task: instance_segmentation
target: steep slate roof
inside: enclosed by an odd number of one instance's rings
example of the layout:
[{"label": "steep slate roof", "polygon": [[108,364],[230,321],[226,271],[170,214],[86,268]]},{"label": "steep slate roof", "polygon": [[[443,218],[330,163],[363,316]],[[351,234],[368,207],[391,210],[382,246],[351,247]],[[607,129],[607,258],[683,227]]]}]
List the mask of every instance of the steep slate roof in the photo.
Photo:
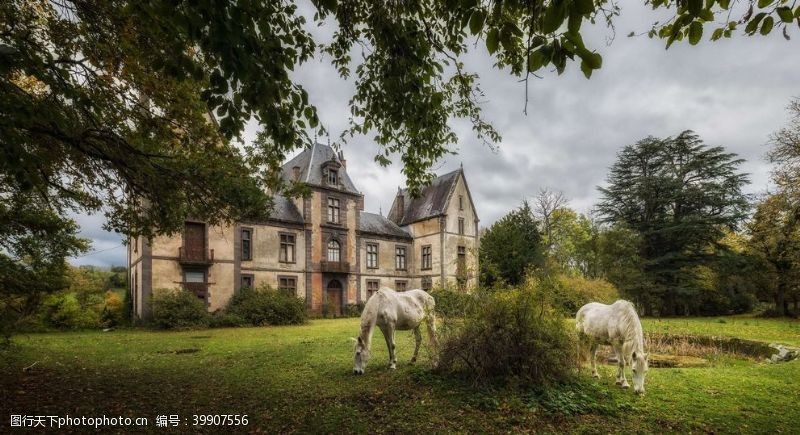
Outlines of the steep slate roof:
[{"label": "steep slate roof", "polygon": [[361,212],[360,215],[359,230],[362,232],[404,238],[411,238],[411,235],[396,224],[385,217],[380,215],[366,212]]},{"label": "steep slate roof", "polygon": [[[398,193],[404,195],[404,209],[400,215],[395,208],[398,207],[396,196],[389,214],[398,225],[403,226],[422,220],[441,215],[445,213],[450,195],[453,190],[462,171],[461,169],[440,176],[433,180],[431,184],[423,189],[419,197],[412,199],[405,188]],[[398,215],[400,219],[395,219]]]},{"label": "steep slate roof", "polygon": [[[299,180],[310,185],[323,186],[327,186],[322,179],[323,176],[322,165],[326,162],[333,160],[341,163],[336,151],[331,147],[324,144],[317,143],[310,148],[306,148],[299,154],[285,163],[282,167],[282,173],[285,180],[293,180],[293,167],[298,166],[300,170]],[[340,187],[339,188],[350,193],[360,194],[349,177],[346,170],[339,170]]]},{"label": "steep slate roof", "polygon": [[274,206],[268,218],[286,222],[303,223],[303,219],[302,214],[292,200],[281,195],[275,195],[273,198]]}]

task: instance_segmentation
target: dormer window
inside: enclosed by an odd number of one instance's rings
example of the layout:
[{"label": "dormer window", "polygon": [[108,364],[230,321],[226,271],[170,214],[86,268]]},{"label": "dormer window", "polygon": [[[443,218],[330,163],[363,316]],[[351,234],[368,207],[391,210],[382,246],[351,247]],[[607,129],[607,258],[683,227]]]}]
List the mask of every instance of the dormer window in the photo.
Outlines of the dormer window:
[{"label": "dormer window", "polygon": [[334,186],[338,186],[338,170],[333,169],[329,169],[328,172],[328,184]]}]

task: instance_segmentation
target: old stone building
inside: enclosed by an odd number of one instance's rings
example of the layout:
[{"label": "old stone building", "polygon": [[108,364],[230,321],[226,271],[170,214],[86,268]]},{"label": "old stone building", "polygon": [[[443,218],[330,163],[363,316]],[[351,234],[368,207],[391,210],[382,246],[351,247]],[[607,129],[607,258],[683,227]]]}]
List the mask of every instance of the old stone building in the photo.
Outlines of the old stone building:
[{"label": "old stone building", "polygon": [[348,175],[346,161],[329,146],[317,144],[299,154],[283,165],[283,177],[305,182],[311,190],[310,197],[291,199],[277,195],[271,217],[262,221],[245,221],[226,226],[210,226],[198,221],[187,221],[182,235],[155,238],[149,244],[145,239],[132,240],[129,246],[129,266],[135,314],[146,318],[153,289],[178,287],[192,292],[205,301],[210,311],[222,308],[241,287],[267,284],[305,299],[310,310],[320,311],[324,303],[333,312],[340,314],[345,305],[364,301],[380,287],[386,286],[400,290],[415,288],[429,289],[444,283],[465,287],[477,283],[478,218],[462,168],[440,176],[416,198],[409,197],[405,190],[399,189],[387,217],[363,211],[364,198]]}]

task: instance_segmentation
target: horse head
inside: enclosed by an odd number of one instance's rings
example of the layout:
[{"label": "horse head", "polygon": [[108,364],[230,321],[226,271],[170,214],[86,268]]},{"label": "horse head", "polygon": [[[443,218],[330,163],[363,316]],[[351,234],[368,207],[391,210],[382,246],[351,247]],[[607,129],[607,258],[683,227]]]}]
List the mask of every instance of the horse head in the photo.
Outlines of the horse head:
[{"label": "horse head", "polygon": [[354,365],[353,374],[363,374],[370,356],[370,352],[366,344],[361,336],[359,336],[356,341],[354,353]]},{"label": "horse head", "polygon": [[631,367],[633,375],[633,380],[634,392],[638,394],[645,394],[645,389],[644,385],[646,374],[648,370],[648,363],[647,354],[643,352],[633,352],[632,356]]}]

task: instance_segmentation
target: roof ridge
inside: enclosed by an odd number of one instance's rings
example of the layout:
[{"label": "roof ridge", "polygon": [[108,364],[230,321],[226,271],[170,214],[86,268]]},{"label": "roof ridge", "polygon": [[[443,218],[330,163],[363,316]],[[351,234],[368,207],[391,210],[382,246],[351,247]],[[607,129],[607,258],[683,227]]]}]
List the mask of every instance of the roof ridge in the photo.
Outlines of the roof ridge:
[{"label": "roof ridge", "polygon": [[309,181],[313,166],[313,161],[315,152],[316,144],[317,146],[316,140],[315,140],[313,145],[312,145],[310,157],[306,175],[306,182],[308,183]]}]

